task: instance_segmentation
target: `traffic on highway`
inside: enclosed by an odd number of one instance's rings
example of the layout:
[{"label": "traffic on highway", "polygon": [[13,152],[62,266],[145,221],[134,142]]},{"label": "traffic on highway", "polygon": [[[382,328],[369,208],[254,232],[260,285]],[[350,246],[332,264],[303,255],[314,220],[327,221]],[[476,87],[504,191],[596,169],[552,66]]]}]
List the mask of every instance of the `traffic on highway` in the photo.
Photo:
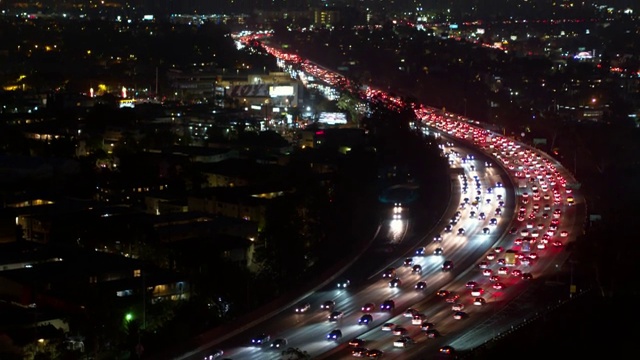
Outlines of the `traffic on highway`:
[{"label": "traffic on highway", "polygon": [[[221,338],[212,340],[181,359],[281,359],[283,349],[294,348],[305,351],[314,359],[388,358],[407,359],[437,354],[445,355],[477,346],[495,334],[485,331],[475,331],[482,322],[495,315],[541,276],[553,272],[567,257],[564,248],[582,229],[584,199],[575,191],[575,180],[569,172],[547,155],[503,135],[483,128],[482,124],[428,107],[418,106],[415,111],[420,123],[414,126],[438,141],[442,154],[449,161],[452,184],[452,193],[449,207],[436,227],[429,233],[416,240],[408,240],[404,236],[415,220],[405,204],[397,203],[390,209],[382,230],[369,248],[349,267],[326,284],[264,320]],[[286,62],[304,63],[304,72],[335,86],[346,83],[342,76],[294,56],[269,48],[269,53]],[[362,98],[384,99],[389,107],[402,106],[402,100],[380,91],[368,88],[363,91]],[[379,251],[389,244],[411,241],[409,253],[390,254]],[[246,34],[242,41],[256,41]]]}]

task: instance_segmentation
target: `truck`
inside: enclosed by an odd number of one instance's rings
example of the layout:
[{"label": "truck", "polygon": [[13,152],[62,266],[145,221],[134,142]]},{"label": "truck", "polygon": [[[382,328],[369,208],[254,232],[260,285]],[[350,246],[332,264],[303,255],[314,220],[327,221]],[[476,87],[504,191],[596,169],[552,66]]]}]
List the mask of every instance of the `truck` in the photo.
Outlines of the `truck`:
[{"label": "truck", "polygon": [[517,252],[514,250],[510,249],[505,252],[505,265],[508,266],[516,266],[516,258]]}]

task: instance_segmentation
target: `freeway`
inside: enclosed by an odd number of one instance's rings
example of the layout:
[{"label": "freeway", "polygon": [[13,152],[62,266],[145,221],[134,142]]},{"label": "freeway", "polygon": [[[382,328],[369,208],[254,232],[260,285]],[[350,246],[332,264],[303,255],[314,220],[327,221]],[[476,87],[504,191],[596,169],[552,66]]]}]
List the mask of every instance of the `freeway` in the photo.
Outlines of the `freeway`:
[{"label": "freeway", "polygon": [[[434,301],[433,293],[448,284],[469,267],[474,265],[478,257],[491,248],[504,232],[514,209],[513,199],[508,203],[507,188],[495,185],[509,181],[498,167],[486,166],[484,161],[467,160],[474,155],[442,138],[443,155],[449,156],[452,169],[452,205],[436,228],[437,232],[428,234],[407,246],[397,247],[411,249],[408,253],[389,259],[388,245],[408,240],[403,236],[412,219],[408,208],[397,208],[389,213],[390,219],[386,225],[386,229],[369,250],[342,275],[352,281],[348,289],[338,289],[334,283],[313,293],[300,302],[310,304],[311,308],[304,313],[296,313],[293,306],[266,322],[236,335],[220,344],[211,344],[211,348],[222,348],[226,356],[235,359],[277,359],[281,357],[280,351],[274,351],[269,346],[277,339],[287,339],[287,346],[302,348],[316,358],[337,352],[351,354],[346,349],[348,340],[361,336],[370,338],[369,343],[380,340],[380,347],[384,349],[381,334],[376,331],[383,323],[397,321],[406,308],[423,301]],[[375,303],[375,310],[370,312],[374,321],[366,325],[358,325],[358,321],[363,314],[361,310],[365,303]],[[382,273],[389,267],[396,267],[396,276],[402,281],[398,287],[389,287],[389,279],[382,279]],[[252,346],[250,339],[262,333],[269,335],[271,341],[265,346]],[[325,336],[336,327],[342,331],[342,338],[338,341],[328,341]],[[380,311],[379,306],[386,300],[394,300],[395,308],[390,311]],[[447,272],[441,271],[444,260],[451,260],[455,265],[453,270]],[[332,322],[327,317],[332,311],[340,311],[344,314],[338,321]],[[326,301],[335,301],[335,307],[328,311],[319,308]],[[415,286],[420,280],[426,283],[426,289],[416,291]],[[495,217],[496,225],[490,225],[498,207],[502,215]],[[424,247],[424,255],[416,255],[415,250]],[[412,266],[405,266],[404,261],[408,258],[412,259]],[[190,358],[196,359],[208,353],[206,351]],[[421,266],[419,273],[412,270],[416,264]],[[444,252],[440,255],[433,254],[438,247]],[[449,233],[443,230],[447,225],[453,227]],[[472,208],[476,209],[477,217],[472,216]],[[459,229],[464,229],[464,234],[458,234]],[[420,332],[420,326],[411,329]],[[454,226],[450,223],[457,216]],[[479,201],[474,205],[476,195]],[[480,213],[491,214],[484,217]]]},{"label": "freeway", "polygon": [[[404,237],[413,220],[407,208],[398,207],[371,248],[345,272],[341,282],[347,279],[352,282],[345,289],[329,284],[301,300],[301,304],[309,304],[309,310],[296,314],[294,304],[262,322],[224,340],[208,342],[209,349],[185,355],[184,359],[201,359],[215,349],[223,349],[225,358],[242,359],[279,359],[283,355],[271,345],[282,344],[282,348],[295,347],[306,351],[314,358],[351,358],[359,355],[371,357],[381,353],[386,358],[418,358],[439,353],[446,344],[460,350],[474,348],[534,312],[535,308],[520,305],[530,300],[544,277],[555,272],[568,258],[563,248],[581,232],[586,214],[584,199],[574,188],[576,181],[568,171],[547,155],[499,134],[484,129],[482,125],[456,115],[421,106],[415,110],[425,132],[439,139],[444,155],[450,158],[454,187],[451,202],[457,210],[450,208],[434,232],[418,239],[415,244]],[[328,83],[341,77],[298,57],[287,57],[272,48],[268,51],[275,56],[302,64],[305,72]],[[375,97],[390,106],[402,106],[402,100],[369,88],[362,95],[364,100]],[[388,253],[391,244],[424,248],[424,255],[414,255],[414,249],[405,254]],[[374,303],[375,309],[365,311],[372,317],[367,325],[359,325],[364,303]],[[399,281],[397,288],[381,275],[389,268],[394,268]],[[405,313],[409,307],[425,317],[415,325]],[[387,312],[378,307],[387,300],[392,300],[395,306]],[[342,337],[328,340],[327,335],[337,328]],[[454,267],[447,272],[442,269],[445,260],[453,261]],[[358,347],[366,350],[353,348],[349,343],[354,337],[361,340]],[[266,334],[264,343],[256,344],[250,340],[260,338],[259,334]],[[426,282],[426,289],[415,290],[418,281]],[[384,323],[397,330],[397,334],[382,329]],[[318,308],[327,301],[334,303],[328,310]],[[446,290],[446,296],[436,296],[437,290]],[[413,263],[405,267],[404,260],[409,257]],[[435,255],[435,248],[442,248],[443,254]],[[414,265],[422,266],[419,272],[412,271]],[[404,343],[397,340],[406,335]]]}]

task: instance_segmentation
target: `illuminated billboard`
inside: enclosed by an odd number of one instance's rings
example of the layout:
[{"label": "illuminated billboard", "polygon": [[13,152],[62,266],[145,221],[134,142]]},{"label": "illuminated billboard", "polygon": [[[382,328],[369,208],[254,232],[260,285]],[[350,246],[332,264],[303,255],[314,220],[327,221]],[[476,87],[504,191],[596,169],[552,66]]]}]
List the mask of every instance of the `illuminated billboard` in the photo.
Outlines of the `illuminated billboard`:
[{"label": "illuminated billboard", "polygon": [[340,124],[346,124],[347,122],[347,117],[346,113],[338,112],[320,112],[318,122],[331,125]]},{"label": "illuminated billboard", "polygon": [[269,95],[272,97],[294,96],[294,86],[270,86],[269,89]]},{"label": "illuminated billboard", "polygon": [[235,85],[231,87],[230,96],[233,97],[267,97],[269,88],[266,84],[260,84],[256,85]]}]

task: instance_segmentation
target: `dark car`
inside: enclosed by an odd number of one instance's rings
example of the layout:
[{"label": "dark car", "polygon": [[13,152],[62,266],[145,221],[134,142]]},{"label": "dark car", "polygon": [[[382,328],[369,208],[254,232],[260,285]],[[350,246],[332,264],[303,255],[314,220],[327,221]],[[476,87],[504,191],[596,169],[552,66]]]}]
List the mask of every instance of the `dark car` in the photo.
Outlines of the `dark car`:
[{"label": "dark car", "polygon": [[264,334],[264,333],[256,336],[251,339],[251,343],[254,345],[262,346],[263,345],[270,341],[270,335]]},{"label": "dark car", "polygon": [[358,322],[359,325],[369,325],[373,320],[373,319],[372,315],[368,314],[366,314],[361,316]]},{"label": "dark car", "polygon": [[342,289],[346,289],[351,284],[350,281],[351,280],[345,279],[338,281],[337,286],[337,288]]},{"label": "dark car", "polygon": [[301,303],[303,304],[299,304],[295,309],[295,312],[298,313],[304,313],[308,311],[311,307],[310,303]]},{"label": "dark car", "polygon": [[337,329],[333,329],[330,333],[327,334],[327,340],[337,341],[338,340],[342,337],[342,333],[341,330]]},{"label": "dark car", "polygon": [[422,269],[422,266],[418,264],[414,265],[413,265],[412,269],[412,273],[418,274],[421,273]]},{"label": "dark car", "polygon": [[343,312],[339,311],[334,311],[328,316],[329,321],[334,322],[338,321],[338,320],[342,319],[343,315],[344,315]]},{"label": "dark car", "polygon": [[426,282],[422,281],[421,281],[417,283],[416,282],[415,289],[418,290],[422,290],[426,289],[427,285]]},{"label": "dark car", "polygon": [[222,357],[224,353],[223,350],[218,349],[211,352],[211,353],[205,356],[204,355],[204,360],[214,360],[218,359]]},{"label": "dark car", "polygon": [[376,359],[381,357],[383,356],[383,352],[380,350],[376,349],[372,349],[368,351],[367,351],[366,355],[368,358],[372,358]]},{"label": "dark car", "polygon": [[396,288],[400,286],[402,282],[401,281],[399,278],[393,278],[389,283],[389,287],[394,288]]},{"label": "dark car", "polygon": [[382,277],[385,278],[391,278],[395,277],[396,272],[395,268],[387,268],[383,273]]},{"label": "dark car", "polygon": [[364,346],[366,342],[365,340],[358,338],[354,338],[356,339],[352,339],[349,343],[348,342],[349,346],[357,348],[360,347],[364,347]]},{"label": "dark car", "polygon": [[382,311],[392,311],[395,307],[395,302],[392,300],[386,300],[381,304],[380,309]]},{"label": "dark car", "polygon": [[332,310],[335,306],[335,301],[329,300],[327,301],[326,301],[322,304],[321,305],[321,309],[326,310]]},{"label": "dark car", "polygon": [[271,344],[271,348],[280,349],[286,347],[287,343],[287,340],[283,338],[281,338],[274,340],[275,341]]},{"label": "dark car", "polygon": [[446,260],[442,265],[442,270],[444,271],[448,271],[452,270],[454,266],[453,261],[449,260]]}]

